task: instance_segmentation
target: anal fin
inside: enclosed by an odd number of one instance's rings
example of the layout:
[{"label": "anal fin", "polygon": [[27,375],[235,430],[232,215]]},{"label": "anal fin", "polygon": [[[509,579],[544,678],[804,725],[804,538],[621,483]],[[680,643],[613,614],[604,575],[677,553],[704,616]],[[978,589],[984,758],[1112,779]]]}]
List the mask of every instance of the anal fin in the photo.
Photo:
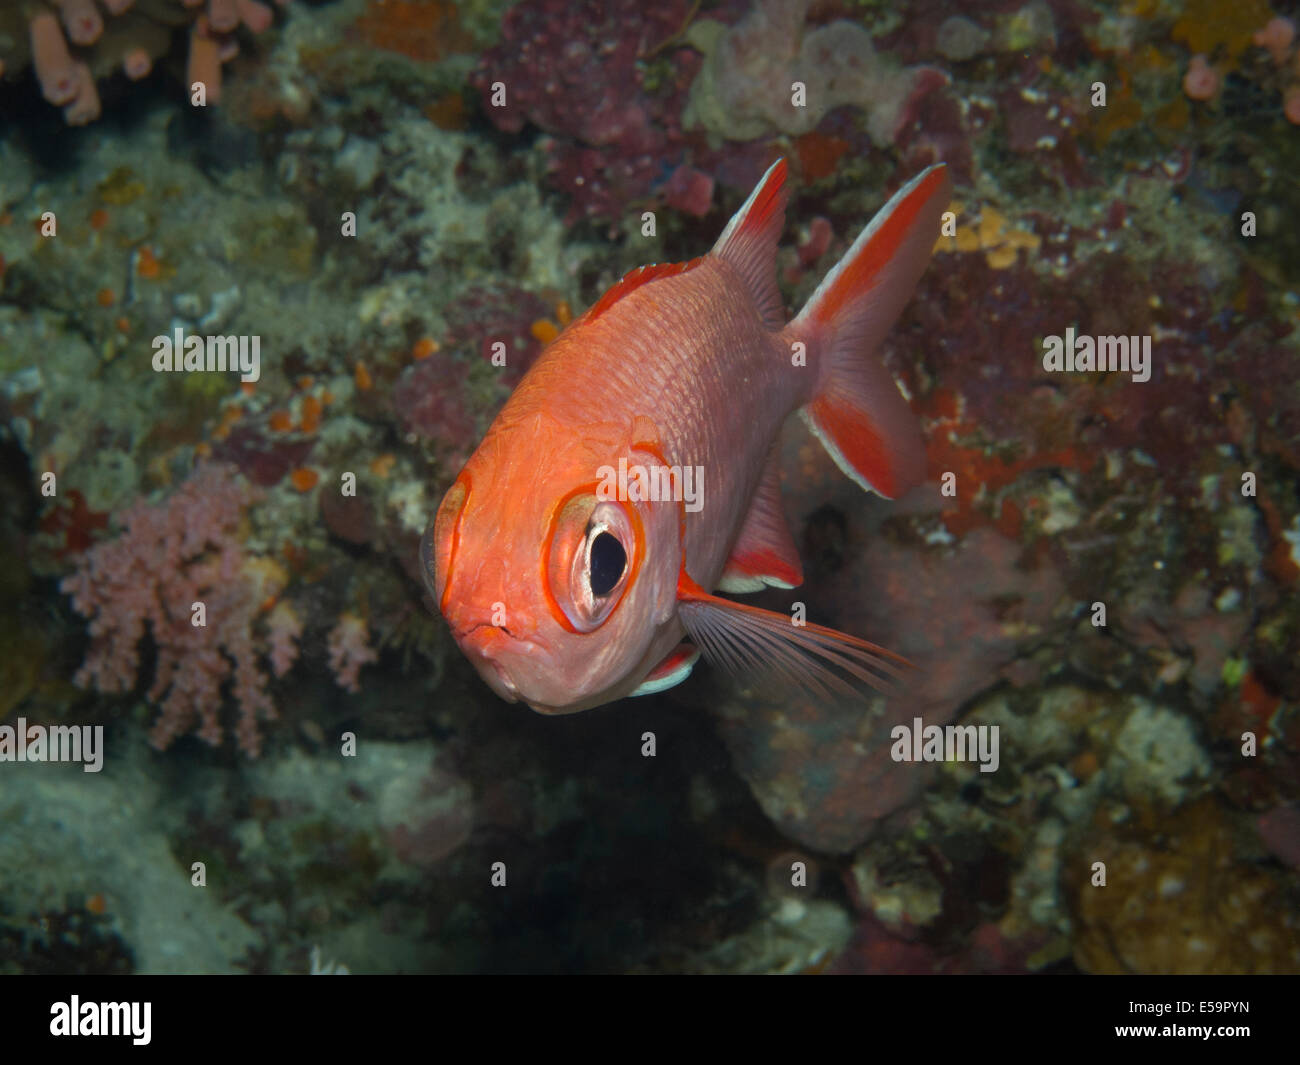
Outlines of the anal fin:
[{"label": "anal fin", "polygon": [[700,655],[699,649],[688,643],[682,643],[677,646],[665,659],[648,674],[641,684],[629,695],[638,696],[656,693],[675,686],[685,680],[690,674]]},{"label": "anal fin", "polygon": [[731,593],[755,592],[769,586],[789,589],[800,585],[804,579],[796,547],[786,519],[782,502],[778,451],[775,447],[769,456],[740,533],[718,583],[718,589]]}]

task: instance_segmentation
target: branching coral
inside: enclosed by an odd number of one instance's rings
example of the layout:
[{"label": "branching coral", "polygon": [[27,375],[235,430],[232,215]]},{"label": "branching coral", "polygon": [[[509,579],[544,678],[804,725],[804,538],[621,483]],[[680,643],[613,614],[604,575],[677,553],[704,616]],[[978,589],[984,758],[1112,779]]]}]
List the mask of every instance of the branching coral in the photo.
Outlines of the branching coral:
[{"label": "branching coral", "polygon": [[[220,99],[222,64],[237,55],[240,26],[255,34],[265,31],[274,19],[272,8],[259,0],[21,0],[0,13],[0,76],[12,78],[32,67],[46,101],[63,108],[67,123],[78,126],[94,121],[102,111],[96,81],[120,70],[132,81],[148,76],[156,60],[168,53],[174,29],[190,25],[187,85],[203,82],[208,104]],[[282,6],[289,0],[273,0]]]},{"label": "branching coral", "polygon": [[339,616],[337,624],[331,631],[328,638],[329,663],[339,685],[347,690],[355,693],[360,690],[358,677],[361,667],[378,661],[378,653],[369,646],[368,626],[362,618],[354,614],[346,612]]},{"label": "branching coral", "polygon": [[[90,619],[91,646],[76,682],[108,694],[128,691],[135,685],[141,662],[141,641],[147,625],[157,655],[148,698],[161,708],[150,741],[160,750],[191,729],[212,746],[221,743],[220,712],[224,685],[240,706],[235,736],[241,749],[255,757],[261,748],[257,722],[277,716],[267,690],[268,677],[259,662],[260,639],[252,631],[264,604],[273,599],[285,583],[285,573],[271,560],[245,554],[238,532],[249,499],[247,487],[226,469],[201,468],[161,505],[138,502],[121,514],[122,536],[93,546],[62,586],[79,612]],[[282,614],[271,621],[271,663],[277,675],[285,673],[297,652],[293,619]]]}]

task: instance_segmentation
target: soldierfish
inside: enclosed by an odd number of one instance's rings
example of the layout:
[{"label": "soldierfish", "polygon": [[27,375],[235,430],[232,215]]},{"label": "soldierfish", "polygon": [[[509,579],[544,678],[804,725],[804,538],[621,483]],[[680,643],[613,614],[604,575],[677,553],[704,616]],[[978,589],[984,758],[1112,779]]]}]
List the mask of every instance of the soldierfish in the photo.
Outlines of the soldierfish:
[{"label": "soldierfish", "polygon": [[[770,668],[820,691],[848,686],[846,676],[879,687],[898,671],[898,657],[853,636],[714,595],[800,585],[802,569],[782,508],[776,446],[783,421],[796,409],[842,470],[864,488],[893,499],[921,481],[925,467],[923,441],[910,409],[875,353],[925,269],[951,195],[945,166],[928,168],[894,195],[787,325],[776,281],[775,253],[784,222],[786,164],[781,159],[769,169],[708,254],[687,263],[649,265],[630,272],[559,336],[526,374],[443,499],[420,543],[425,582],[462,650],[495,693],[546,714],[570,713],[672,686],[687,677],[700,654],[742,675]],[[703,505],[689,509],[680,489],[685,471],[699,471]],[[646,491],[651,482],[677,491]]]}]

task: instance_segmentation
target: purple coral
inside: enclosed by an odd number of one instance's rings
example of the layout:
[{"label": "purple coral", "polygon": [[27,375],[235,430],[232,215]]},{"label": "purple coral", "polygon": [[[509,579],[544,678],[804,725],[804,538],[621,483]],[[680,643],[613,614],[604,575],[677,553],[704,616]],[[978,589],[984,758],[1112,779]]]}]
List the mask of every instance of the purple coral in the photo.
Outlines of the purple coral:
[{"label": "purple coral", "polygon": [[[265,561],[246,557],[239,539],[239,524],[249,498],[247,487],[226,467],[203,467],[161,504],[135,503],[120,514],[121,536],[94,546],[61,585],[79,612],[90,619],[91,646],[75,682],[106,693],[128,691],[135,686],[140,660],[140,642],[147,624],[157,652],[154,678],[146,696],[161,709],[151,733],[151,744],[163,750],[178,736],[193,730],[213,747],[221,742],[222,685],[228,681],[240,714],[234,731],[239,748],[254,757],[261,751],[257,723],[277,716],[266,688],[268,678],[259,663],[253,628],[265,588]],[[193,623],[202,603],[205,625]]]},{"label": "purple coral", "polygon": [[405,371],[395,384],[393,391],[393,406],[406,431],[422,439],[436,442],[451,467],[458,468],[468,457],[477,437],[475,418],[470,408],[468,386],[469,366],[451,356],[436,355],[419,361]]},{"label": "purple coral", "polygon": [[[484,362],[501,371],[501,380],[512,389],[542,351],[542,344],[532,332],[532,324],[551,315],[552,309],[536,294],[512,285],[499,283],[474,287],[464,292],[446,312],[448,321],[447,345],[475,350]],[[505,366],[494,360],[497,343],[504,344]]]},{"label": "purple coral", "polygon": [[[509,132],[518,132],[528,120],[550,133],[562,134],[591,145],[620,145],[632,151],[651,149],[662,134],[655,130],[636,68],[637,61],[670,39],[682,26],[687,16],[686,0],[674,0],[650,7],[631,0],[579,0],[526,0],[508,10],[503,23],[501,44],[484,55],[474,79],[494,124]],[[507,91],[504,106],[493,105],[493,82],[501,82]]]},{"label": "purple coral", "polygon": [[491,414],[492,394],[471,388],[471,359],[461,358],[459,353],[475,352],[475,356],[491,367],[503,385],[512,389],[540,354],[544,345],[532,331],[533,324],[548,317],[551,309],[538,295],[511,285],[495,284],[465,289],[447,309],[447,329],[441,349],[409,366],[396,381],[392,394],[393,406],[406,432],[436,444],[440,455],[451,468],[460,468],[478,441],[477,413]]},{"label": "purple coral", "polygon": [[[501,43],[483,56],[473,81],[494,124],[508,132],[519,132],[528,121],[554,136],[545,143],[553,182],[574,200],[570,217],[614,217],[630,202],[651,195],[683,159],[684,143],[680,121],[687,90],[700,64],[700,56],[685,47],[666,52],[653,90],[646,85],[645,61],[658,54],[687,22],[688,5],[682,0],[647,6],[634,0],[526,0],[510,9],[504,19]],[[504,105],[496,91],[504,87]]]}]

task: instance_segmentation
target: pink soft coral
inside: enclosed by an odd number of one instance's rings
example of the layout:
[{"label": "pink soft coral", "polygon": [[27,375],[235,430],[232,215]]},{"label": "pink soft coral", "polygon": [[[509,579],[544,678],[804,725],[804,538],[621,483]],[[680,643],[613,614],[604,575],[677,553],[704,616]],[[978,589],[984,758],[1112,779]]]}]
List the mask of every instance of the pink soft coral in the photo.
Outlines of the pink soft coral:
[{"label": "pink soft coral", "polygon": [[[240,520],[249,500],[248,488],[226,467],[205,467],[196,472],[160,505],[136,502],[119,516],[123,534],[93,547],[62,585],[78,611],[90,619],[91,647],[75,681],[103,692],[125,692],[135,687],[140,658],[140,642],[147,624],[157,652],[153,681],[146,696],[161,708],[150,737],[154,746],[163,750],[178,736],[195,729],[200,738],[214,746],[221,742],[222,685],[228,681],[240,714],[235,730],[238,746],[252,757],[261,751],[257,722],[276,717],[252,631],[269,584],[277,583],[274,563],[245,556],[239,536]],[[194,624],[201,603],[206,625]]]},{"label": "pink soft coral", "polygon": [[368,645],[368,627],[363,619],[353,613],[344,613],[339,616],[337,624],[328,636],[329,663],[339,685],[352,693],[359,691],[359,672],[363,666],[377,661],[379,655]]}]

